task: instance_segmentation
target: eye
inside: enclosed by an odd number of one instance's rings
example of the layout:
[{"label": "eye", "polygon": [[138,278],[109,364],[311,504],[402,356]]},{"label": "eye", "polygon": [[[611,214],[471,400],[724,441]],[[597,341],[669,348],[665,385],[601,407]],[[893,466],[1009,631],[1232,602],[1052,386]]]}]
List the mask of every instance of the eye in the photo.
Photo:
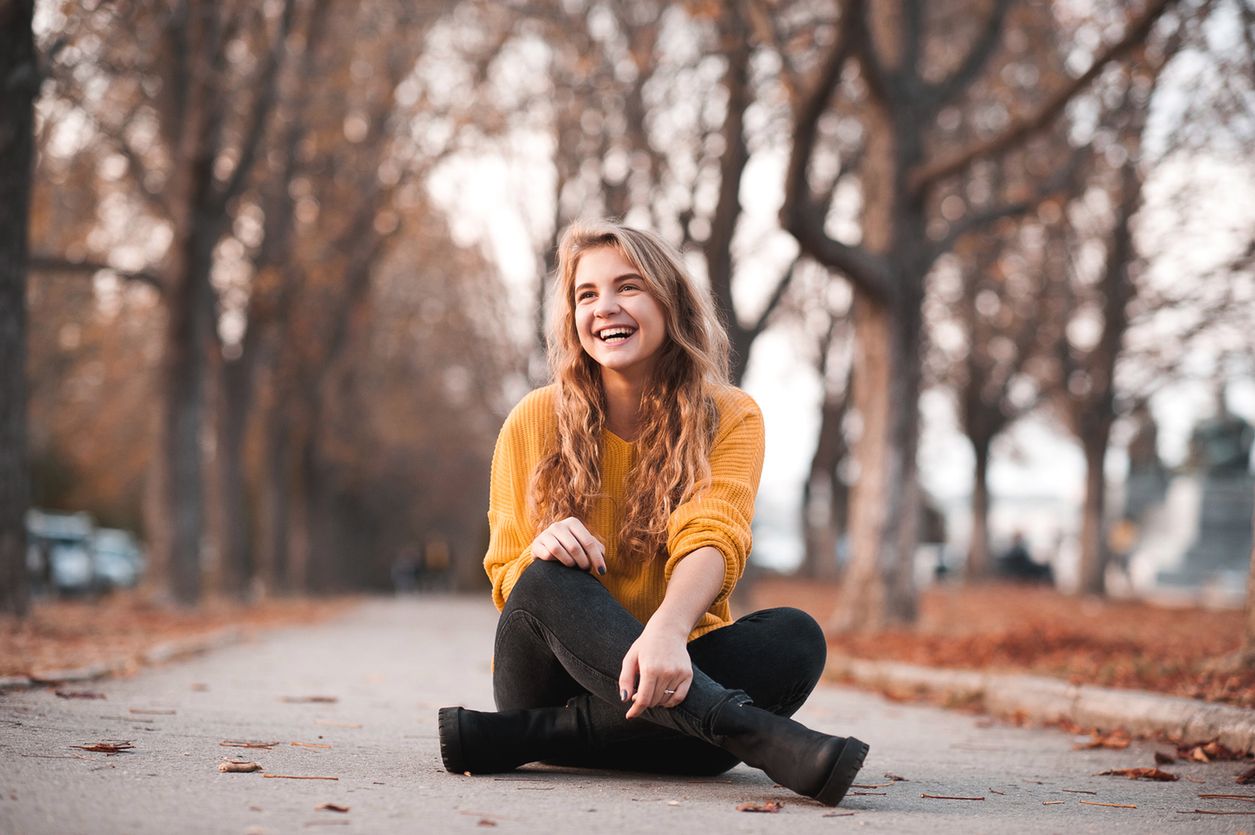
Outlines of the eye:
[{"label": "eye", "polygon": [[631,282],[626,282],[620,286],[620,292],[634,291],[638,291],[641,289],[639,285]]},{"label": "eye", "polygon": [[582,301],[591,298],[596,294],[590,290],[583,290],[576,294],[576,301]]}]

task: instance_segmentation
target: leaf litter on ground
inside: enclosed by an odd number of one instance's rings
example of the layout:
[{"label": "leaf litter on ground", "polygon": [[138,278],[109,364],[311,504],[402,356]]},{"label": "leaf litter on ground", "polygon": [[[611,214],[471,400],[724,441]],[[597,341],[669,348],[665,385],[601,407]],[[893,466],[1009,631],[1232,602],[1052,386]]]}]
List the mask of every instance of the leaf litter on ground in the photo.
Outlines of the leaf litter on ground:
[{"label": "leaf litter on ground", "polygon": [[749,801],[740,803],[736,806],[736,810],[741,812],[762,813],[776,813],[780,811],[784,805],[782,802],[773,800],[760,803]]},{"label": "leaf litter on ground", "polygon": [[106,740],[84,745],[75,745],[70,747],[92,752],[103,753],[109,756],[131,750],[135,747],[131,741],[113,740]]},{"label": "leaf litter on ground", "polygon": [[257,762],[231,759],[224,759],[218,765],[218,771],[221,773],[250,773],[261,771],[262,767]]},{"label": "leaf litter on ground", "polygon": [[322,802],[315,806],[315,811],[328,811],[340,813],[346,813],[350,811],[350,806],[329,802]]},{"label": "leaf litter on ground", "polygon": [[1175,781],[1179,779],[1178,775],[1170,773],[1158,768],[1146,767],[1115,769],[1099,772],[1095,776],[1121,776],[1130,779],[1150,780],[1164,782]]}]

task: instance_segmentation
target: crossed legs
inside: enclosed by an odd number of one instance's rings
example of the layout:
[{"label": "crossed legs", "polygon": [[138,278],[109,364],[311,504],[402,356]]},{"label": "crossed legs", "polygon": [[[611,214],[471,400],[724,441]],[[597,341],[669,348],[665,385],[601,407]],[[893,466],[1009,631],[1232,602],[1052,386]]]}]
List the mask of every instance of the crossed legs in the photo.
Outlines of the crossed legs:
[{"label": "crossed legs", "polygon": [[737,764],[737,757],[710,743],[710,719],[727,700],[747,700],[777,715],[790,716],[802,705],[822,674],[826,650],[822,632],[811,617],[798,610],[786,608],[756,612],[687,644],[694,666],[694,679],[688,696],[677,708],[651,708],[639,719],[625,720],[627,706],[620,703],[617,683],[622,658],[644,628],[594,577],[552,562],[537,561],[526,570],[511,593],[498,625],[494,659],[494,695],[499,711],[572,705],[580,716],[582,743],[547,759],[564,765],[689,774],[718,774]]}]

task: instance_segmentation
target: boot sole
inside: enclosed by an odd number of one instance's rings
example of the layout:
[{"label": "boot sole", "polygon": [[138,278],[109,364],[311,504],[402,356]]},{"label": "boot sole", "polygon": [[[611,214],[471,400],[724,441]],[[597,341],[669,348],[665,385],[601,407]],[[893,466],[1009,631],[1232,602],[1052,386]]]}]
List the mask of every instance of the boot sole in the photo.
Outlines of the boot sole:
[{"label": "boot sole", "polygon": [[438,718],[438,723],[441,755],[443,764],[447,771],[460,774],[468,772],[462,753],[460,734],[460,721],[461,707],[448,707],[439,709]]},{"label": "boot sole", "polygon": [[814,796],[817,801],[829,806],[837,806],[845,796],[861,767],[869,750],[869,745],[850,736],[845,741],[843,748],[823,788]]}]

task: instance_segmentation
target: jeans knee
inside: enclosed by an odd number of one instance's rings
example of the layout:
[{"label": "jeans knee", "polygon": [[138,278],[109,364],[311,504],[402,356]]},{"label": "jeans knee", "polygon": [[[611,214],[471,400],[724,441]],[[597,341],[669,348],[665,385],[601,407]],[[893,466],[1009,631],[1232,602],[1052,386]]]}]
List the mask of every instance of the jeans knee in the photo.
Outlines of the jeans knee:
[{"label": "jeans knee", "polygon": [[823,630],[811,615],[799,609],[788,607],[778,609],[784,632],[789,636],[786,644],[792,667],[800,678],[805,678],[809,685],[808,690],[816,684],[822,676],[826,661],[827,643]]},{"label": "jeans knee", "polygon": [[511,590],[503,613],[520,608],[535,612],[571,600],[571,589],[577,585],[581,579],[585,581],[592,580],[582,572],[568,568],[557,562],[536,559],[522,573]]}]

